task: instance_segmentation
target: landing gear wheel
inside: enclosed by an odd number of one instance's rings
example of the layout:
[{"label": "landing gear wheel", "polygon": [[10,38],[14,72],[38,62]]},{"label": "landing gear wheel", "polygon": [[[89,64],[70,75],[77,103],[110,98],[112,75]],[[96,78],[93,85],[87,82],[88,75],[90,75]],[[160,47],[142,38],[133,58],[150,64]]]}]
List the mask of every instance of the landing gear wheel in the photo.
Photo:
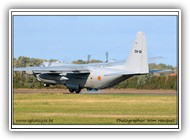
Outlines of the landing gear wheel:
[{"label": "landing gear wheel", "polygon": [[81,89],[80,88],[78,89],[75,90],[76,93],[80,93]]},{"label": "landing gear wheel", "polygon": [[49,87],[51,85],[47,83],[44,83],[43,86],[45,87]]},{"label": "landing gear wheel", "polygon": [[73,89],[69,89],[69,92],[72,93],[76,90]]},{"label": "landing gear wheel", "polygon": [[87,88],[87,91],[90,91],[88,92],[92,91],[92,88]]}]

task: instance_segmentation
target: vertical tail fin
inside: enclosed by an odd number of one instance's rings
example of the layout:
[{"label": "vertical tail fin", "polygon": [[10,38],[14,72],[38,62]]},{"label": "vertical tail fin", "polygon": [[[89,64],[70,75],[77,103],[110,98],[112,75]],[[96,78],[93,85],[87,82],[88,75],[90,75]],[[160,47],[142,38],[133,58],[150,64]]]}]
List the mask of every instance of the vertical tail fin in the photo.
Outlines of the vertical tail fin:
[{"label": "vertical tail fin", "polygon": [[125,64],[124,65],[124,70],[132,72],[141,74],[144,73],[148,73],[149,71],[147,55],[146,44],[145,33],[141,32],[138,32],[136,36],[136,38],[133,44],[132,49]]}]

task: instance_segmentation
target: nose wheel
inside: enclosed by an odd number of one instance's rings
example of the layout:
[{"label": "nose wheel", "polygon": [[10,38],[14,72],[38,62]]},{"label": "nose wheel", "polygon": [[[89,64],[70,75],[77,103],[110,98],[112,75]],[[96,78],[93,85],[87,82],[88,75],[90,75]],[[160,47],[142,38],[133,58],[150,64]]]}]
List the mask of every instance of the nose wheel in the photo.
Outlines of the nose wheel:
[{"label": "nose wheel", "polygon": [[43,86],[45,87],[49,87],[51,85],[47,83],[44,83]]}]

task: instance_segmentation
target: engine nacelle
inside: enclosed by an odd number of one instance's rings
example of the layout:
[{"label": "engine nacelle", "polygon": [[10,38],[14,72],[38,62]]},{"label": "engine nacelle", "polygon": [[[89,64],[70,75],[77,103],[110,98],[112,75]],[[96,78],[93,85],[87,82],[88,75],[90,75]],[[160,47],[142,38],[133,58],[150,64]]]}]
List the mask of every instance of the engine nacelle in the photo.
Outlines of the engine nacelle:
[{"label": "engine nacelle", "polygon": [[39,74],[35,76],[37,77],[37,79],[42,82],[50,84],[59,84],[60,82],[60,80],[61,76],[59,75],[45,74]]}]

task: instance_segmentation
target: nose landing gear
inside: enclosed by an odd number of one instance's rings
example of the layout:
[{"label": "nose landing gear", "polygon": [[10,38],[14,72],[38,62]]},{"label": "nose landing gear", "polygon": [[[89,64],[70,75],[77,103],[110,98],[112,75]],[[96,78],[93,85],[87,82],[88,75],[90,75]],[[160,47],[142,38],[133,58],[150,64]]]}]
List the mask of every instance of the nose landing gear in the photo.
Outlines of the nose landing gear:
[{"label": "nose landing gear", "polygon": [[45,87],[49,87],[51,85],[47,83],[43,83],[44,88]]}]

